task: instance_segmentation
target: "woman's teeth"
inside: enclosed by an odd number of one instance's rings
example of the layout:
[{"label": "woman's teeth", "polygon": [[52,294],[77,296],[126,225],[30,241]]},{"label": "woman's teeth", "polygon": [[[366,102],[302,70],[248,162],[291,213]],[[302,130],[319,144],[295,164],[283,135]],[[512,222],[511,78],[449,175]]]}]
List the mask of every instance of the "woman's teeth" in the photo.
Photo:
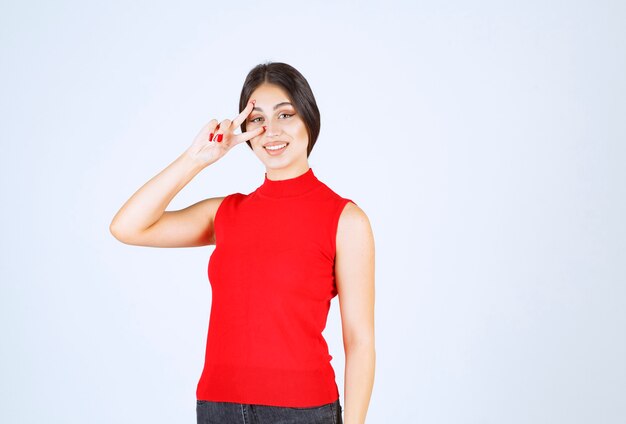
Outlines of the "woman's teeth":
[{"label": "woman's teeth", "polygon": [[279,150],[285,147],[286,147],[287,144],[286,143],[282,144],[273,146],[265,146],[265,149],[274,151],[275,150]]}]

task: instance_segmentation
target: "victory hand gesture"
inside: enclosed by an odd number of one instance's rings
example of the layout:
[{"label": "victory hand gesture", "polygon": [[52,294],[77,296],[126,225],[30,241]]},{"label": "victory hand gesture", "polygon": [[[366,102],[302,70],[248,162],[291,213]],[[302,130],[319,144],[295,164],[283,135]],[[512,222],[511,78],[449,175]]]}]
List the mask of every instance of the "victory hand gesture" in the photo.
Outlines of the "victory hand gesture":
[{"label": "victory hand gesture", "polygon": [[240,114],[231,121],[226,119],[218,123],[217,119],[213,119],[202,128],[187,151],[187,154],[195,160],[205,166],[212,164],[223,156],[233,147],[243,142],[251,139],[263,133],[265,128],[261,127],[239,134],[234,134],[234,132],[244,121],[251,112],[254,106],[255,100],[251,100]]}]

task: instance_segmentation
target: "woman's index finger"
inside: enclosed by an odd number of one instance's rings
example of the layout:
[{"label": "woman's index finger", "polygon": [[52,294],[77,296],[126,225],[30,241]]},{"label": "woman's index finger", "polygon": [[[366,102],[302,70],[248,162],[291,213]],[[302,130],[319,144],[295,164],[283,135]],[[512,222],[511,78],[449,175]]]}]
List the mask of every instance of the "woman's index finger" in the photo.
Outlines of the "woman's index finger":
[{"label": "woman's index finger", "polygon": [[254,104],[254,100],[251,100],[241,112],[237,117],[232,120],[232,123],[234,127],[235,128],[239,127],[251,112],[253,110]]}]

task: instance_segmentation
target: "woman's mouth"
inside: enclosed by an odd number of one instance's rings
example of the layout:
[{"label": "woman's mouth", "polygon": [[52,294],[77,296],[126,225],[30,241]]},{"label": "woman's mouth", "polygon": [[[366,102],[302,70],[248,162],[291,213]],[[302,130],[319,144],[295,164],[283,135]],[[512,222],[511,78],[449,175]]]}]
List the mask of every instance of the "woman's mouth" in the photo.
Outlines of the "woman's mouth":
[{"label": "woman's mouth", "polygon": [[265,145],[263,147],[267,152],[270,155],[278,155],[282,153],[286,148],[289,143],[285,142],[281,142],[283,143],[276,143]]}]

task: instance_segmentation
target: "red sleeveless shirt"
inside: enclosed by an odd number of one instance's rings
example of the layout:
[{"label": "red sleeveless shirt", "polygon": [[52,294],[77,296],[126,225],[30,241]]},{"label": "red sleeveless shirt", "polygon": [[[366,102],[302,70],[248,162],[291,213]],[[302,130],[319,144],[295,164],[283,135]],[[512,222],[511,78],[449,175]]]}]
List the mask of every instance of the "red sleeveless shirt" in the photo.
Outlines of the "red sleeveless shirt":
[{"label": "red sleeveless shirt", "polygon": [[225,197],[217,210],[214,222],[215,248],[209,260],[208,275],[212,290],[212,299],[204,367],[197,386],[196,399],[203,400],[292,407],[311,407],[333,402],[340,398],[327,344],[322,334],[326,324],[331,301],[337,294],[334,276],[335,242],[339,216],[349,199],[341,197],[318,179],[310,167],[303,175],[285,180],[269,180],[266,173],[264,183],[249,195],[235,193]]}]

